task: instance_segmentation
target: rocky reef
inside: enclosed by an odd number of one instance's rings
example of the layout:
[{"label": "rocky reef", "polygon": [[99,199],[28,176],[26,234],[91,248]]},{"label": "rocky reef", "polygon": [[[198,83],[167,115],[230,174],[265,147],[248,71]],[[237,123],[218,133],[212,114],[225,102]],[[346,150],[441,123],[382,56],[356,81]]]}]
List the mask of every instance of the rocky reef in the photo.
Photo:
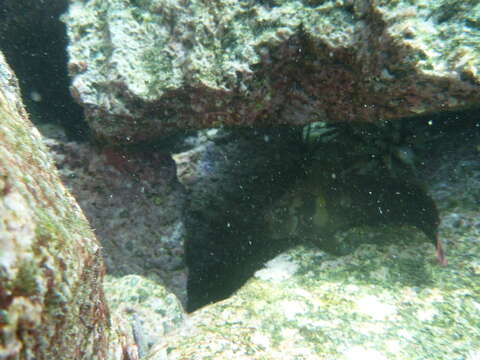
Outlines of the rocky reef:
[{"label": "rocky reef", "polygon": [[[411,226],[424,233],[423,241],[433,243],[439,264],[446,265],[438,230],[440,222],[438,211],[435,203],[413,168],[406,169],[398,165],[385,165],[383,161],[369,160],[365,165],[371,168],[368,174],[360,173],[358,159],[373,154],[362,147],[364,142],[349,135],[325,133],[314,144],[297,129],[287,127],[282,129],[244,130],[243,136],[227,131],[212,132],[211,140],[192,151],[174,157],[179,163],[179,178],[187,190],[185,259],[189,269],[187,310],[192,311],[204,305],[231,295],[266,261],[285,249],[300,244],[308,244],[338,255],[348,255],[364,241],[353,235],[341,236],[347,230],[369,226]],[[340,137],[349,137],[348,144],[354,152],[343,151],[344,140]],[[424,171],[424,166],[419,165],[418,171]],[[178,161],[188,157],[188,162]],[[419,150],[412,146],[411,152]],[[377,134],[376,141],[382,138]]]},{"label": "rocky reef", "polygon": [[[477,360],[480,356],[480,340],[477,323],[480,315],[479,248],[480,163],[478,1],[426,1],[340,0],[179,2],[162,0],[56,0],[49,2],[5,0],[0,6],[0,45],[18,68],[26,104],[42,138],[20,102],[17,79],[1,58],[0,68],[0,359],[110,359],[114,360],[219,359],[356,359],[401,360],[449,359]],[[72,98],[82,107],[91,130],[84,129],[80,113],[70,107]],[[38,24],[52,26],[53,33],[34,31]],[[67,92],[67,67],[71,77],[71,98]],[[62,10],[67,35],[57,16]],[[69,59],[64,58],[67,38]]]},{"label": "rocky reef", "polygon": [[97,238],[102,244],[105,263],[108,274],[118,277],[133,274],[151,277],[174,293],[185,304],[186,302],[186,269],[184,261],[184,245],[185,231],[182,216],[185,200],[184,188],[177,182],[176,165],[168,152],[159,148],[102,148],[86,143],[68,140],[60,127],[51,125],[39,127],[45,136],[44,142],[49,148],[62,180],[75,197],[93,228]]}]

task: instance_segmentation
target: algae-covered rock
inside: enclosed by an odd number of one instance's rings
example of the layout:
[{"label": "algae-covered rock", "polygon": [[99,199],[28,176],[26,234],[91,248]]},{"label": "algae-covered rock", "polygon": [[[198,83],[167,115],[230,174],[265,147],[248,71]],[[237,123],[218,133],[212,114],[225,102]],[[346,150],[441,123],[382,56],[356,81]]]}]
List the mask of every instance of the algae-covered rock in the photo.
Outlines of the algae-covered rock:
[{"label": "algae-covered rock", "polygon": [[[117,337],[123,339],[124,347],[123,351],[131,354],[132,358],[143,358],[156,342],[181,324],[184,319],[184,313],[181,305],[176,296],[166,290],[159,283],[158,279],[152,280],[146,277],[135,275],[129,275],[119,278],[107,276],[105,282],[105,294],[112,316],[112,323],[116,331]],[[122,359],[121,353],[111,358]]]},{"label": "algae-covered rock", "polygon": [[388,238],[396,242],[382,246],[363,244],[353,254],[343,257],[332,256],[313,248],[300,246],[274,258],[231,298],[204,308],[193,314],[186,326],[157,345],[148,359],[162,359],[159,354],[166,351],[169,359],[326,359],[346,360],[363,358],[392,360],[447,359],[459,358],[474,359],[480,355],[480,336],[477,329],[477,322],[480,312],[478,277],[478,262],[473,258],[463,259],[462,254],[467,248],[471,254],[480,251],[479,243],[471,239],[457,239],[457,247],[450,252],[451,268],[438,267],[432,259],[433,246],[415,241],[415,245],[400,242],[414,235],[409,229],[387,228],[380,230],[355,231],[357,236]]},{"label": "algae-covered rock", "polygon": [[73,198],[60,182],[53,164],[37,130],[30,122],[21,102],[16,78],[0,53],[0,359],[107,359],[108,314],[104,301],[102,282],[104,269],[99,245],[82,212]]},{"label": "algae-covered rock", "polygon": [[372,121],[398,118],[442,110],[467,107],[478,102],[480,92],[479,53],[479,25],[480,5],[477,1],[429,0],[415,1],[332,0],[324,1],[241,1],[219,0],[204,2],[196,0],[188,2],[169,0],[97,0],[87,1],[71,0],[69,10],[63,18],[68,27],[70,60],[69,69],[73,79],[72,94],[85,109],[88,121],[97,136],[115,142],[128,142],[151,138],[179,128],[204,128],[227,124],[247,125],[276,124],[304,124],[314,121]]}]

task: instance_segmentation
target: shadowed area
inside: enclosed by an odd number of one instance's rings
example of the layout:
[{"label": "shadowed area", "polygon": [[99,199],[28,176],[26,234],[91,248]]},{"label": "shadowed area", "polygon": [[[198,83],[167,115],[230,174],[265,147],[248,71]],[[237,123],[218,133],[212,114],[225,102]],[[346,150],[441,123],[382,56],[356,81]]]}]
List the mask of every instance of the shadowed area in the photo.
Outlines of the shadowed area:
[{"label": "shadowed area", "polygon": [[65,127],[68,136],[72,139],[81,140],[86,138],[88,134],[88,129],[83,116],[83,110],[72,98],[69,91],[70,81],[67,69],[68,56],[67,51],[68,42],[65,25],[59,20],[59,16],[66,11],[69,1],[57,0],[46,2],[38,2],[10,0],[0,2],[0,50],[4,52],[7,60],[19,79],[23,100],[34,123],[56,123]]}]

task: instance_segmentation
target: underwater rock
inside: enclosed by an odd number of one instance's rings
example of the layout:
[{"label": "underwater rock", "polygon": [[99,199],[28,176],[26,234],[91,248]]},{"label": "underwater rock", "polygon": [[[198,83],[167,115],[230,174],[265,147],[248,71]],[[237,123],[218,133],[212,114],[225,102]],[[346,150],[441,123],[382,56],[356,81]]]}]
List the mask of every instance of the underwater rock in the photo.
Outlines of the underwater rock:
[{"label": "underwater rock", "polygon": [[125,147],[110,147],[100,148],[90,143],[68,141],[51,126],[41,126],[41,131],[48,136],[44,141],[50,149],[63,182],[75,197],[96,233],[96,237],[102,244],[107,274],[118,276],[130,274],[145,275],[155,272],[166,287],[178,296],[182,302],[186,303],[186,267],[183,260],[183,240],[185,233],[182,217],[185,196],[183,188],[177,181],[175,163],[168,152],[153,146],[139,148]]},{"label": "underwater rock", "polygon": [[16,78],[0,53],[0,310],[0,359],[107,359],[108,351],[117,345],[114,341],[109,345],[108,340],[110,335],[108,311],[105,304],[102,284],[104,269],[100,246],[81,210],[74,199],[61,183],[54,165],[37,129],[31,124],[22,104]]},{"label": "underwater rock", "polygon": [[189,202],[186,213],[186,227],[185,256],[189,270],[187,290],[188,294],[187,310],[192,311],[210,302],[225,298],[242,285],[261,264],[279,252],[295,244],[306,243],[314,244],[324,250],[341,256],[353,251],[361,244],[354,235],[342,238],[340,234],[355,228],[382,226],[414,227],[425,234],[423,240],[434,244],[439,264],[446,264],[438,234],[439,216],[435,203],[423,187],[411,179],[394,177],[387,172],[377,172],[367,175],[341,171],[349,167],[347,158],[331,159],[327,162],[309,158],[302,147],[298,133],[291,129],[291,143],[280,144],[283,137],[279,137],[260,153],[258,141],[265,134],[258,134],[247,140],[241,137],[231,138],[219,144],[212,142],[176,157],[179,162],[180,179],[189,191]]},{"label": "underwater rock", "polygon": [[[480,340],[476,325],[480,292],[477,275],[472,272],[472,265],[479,269],[475,254],[480,250],[480,243],[466,237],[454,238],[460,249],[452,249],[451,255],[457,264],[454,271],[424,261],[431,252],[431,246],[416,240],[411,242],[412,231],[387,226],[381,229],[370,229],[362,234],[364,244],[350,254],[342,257],[328,254],[312,246],[300,246],[290,249],[268,262],[241,288],[227,299],[200,309],[189,316],[188,324],[162,339],[154,346],[148,359],[165,359],[160,356],[168,349],[168,359],[176,360],[194,358],[274,360],[281,359],[379,359],[420,360],[429,358],[448,359],[460,356],[471,359],[478,357]],[[392,243],[386,247],[364,243],[373,235],[378,238],[391,238]],[[472,257],[464,258],[463,250],[470,248]],[[445,347],[446,342],[454,345]]]},{"label": "underwater rock", "polygon": [[479,6],[473,1],[332,1],[230,2],[222,0],[187,3],[180,1],[149,0],[145,1],[94,0],[86,2],[73,0],[63,19],[68,28],[70,61],[69,70],[73,80],[70,92],[83,108],[95,136],[113,142],[136,142],[168,133],[175,129],[194,129],[218,127],[222,125],[275,125],[282,124],[303,125],[313,121],[345,122],[358,121],[371,122],[468,107],[478,103],[480,88],[478,26]]},{"label": "underwater rock", "polygon": [[[160,283],[159,279],[135,275],[129,275],[121,277],[115,277],[107,275],[104,282],[105,296],[111,312],[112,327],[116,329],[116,336],[125,339],[123,342],[128,345],[109,359],[128,360],[143,359],[153,345],[182,324],[184,320],[184,311],[177,297],[165,289]],[[124,353],[128,353],[131,357],[127,357]]]}]

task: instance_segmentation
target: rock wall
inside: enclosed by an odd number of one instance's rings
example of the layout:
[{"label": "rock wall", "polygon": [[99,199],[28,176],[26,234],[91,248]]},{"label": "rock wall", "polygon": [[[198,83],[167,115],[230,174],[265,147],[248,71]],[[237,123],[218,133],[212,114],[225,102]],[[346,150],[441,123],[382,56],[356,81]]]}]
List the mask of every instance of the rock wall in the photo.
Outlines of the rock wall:
[{"label": "rock wall", "polygon": [[100,247],[79,206],[61,183],[37,129],[31,124],[21,102],[16,78],[0,53],[0,359],[106,359],[109,331],[108,311],[104,302],[102,282],[104,270]]}]

